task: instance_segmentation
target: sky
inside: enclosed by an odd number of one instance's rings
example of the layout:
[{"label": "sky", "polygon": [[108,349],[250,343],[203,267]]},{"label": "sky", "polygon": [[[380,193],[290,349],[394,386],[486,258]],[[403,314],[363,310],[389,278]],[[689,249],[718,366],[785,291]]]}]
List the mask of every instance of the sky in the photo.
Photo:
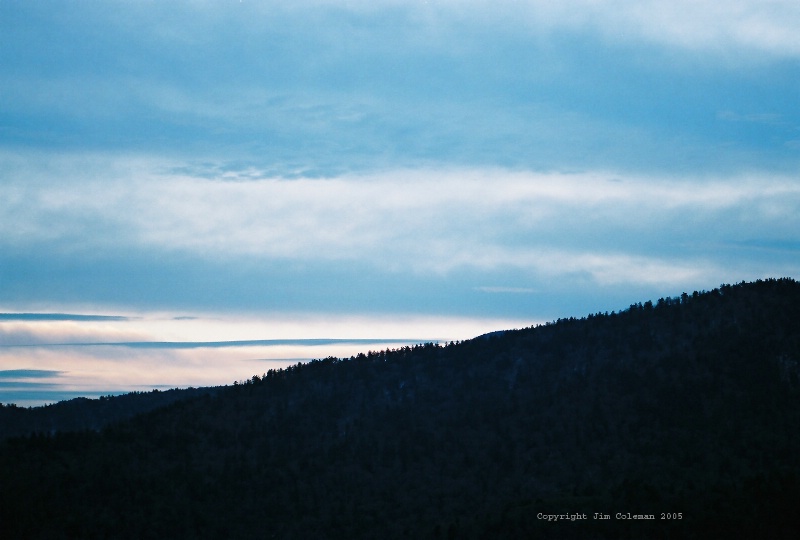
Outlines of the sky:
[{"label": "sky", "polygon": [[633,303],[765,277],[800,277],[800,26],[800,4],[795,0],[734,0],[392,1],[42,1],[0,0],[0,402],[26,406],[137,390],[225,384],[311,358],[340,357],[415,343],[466,339],[494,330],[525,327],[564,317],[624,309]]}]

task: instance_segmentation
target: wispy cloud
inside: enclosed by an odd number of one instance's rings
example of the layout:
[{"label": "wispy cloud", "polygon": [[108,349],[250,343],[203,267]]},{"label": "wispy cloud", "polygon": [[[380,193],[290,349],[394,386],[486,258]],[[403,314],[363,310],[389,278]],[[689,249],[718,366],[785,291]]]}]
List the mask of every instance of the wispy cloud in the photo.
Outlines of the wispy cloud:
[{"label": "wispy cloud", "polygon": [[16,320],[9,322],[0,321],[0,347],[97,342],[116,342],[137,341],[147,339],[147,335],[133,329],[100,323],[93,319],[87,321],[71,319],[66,320],[58,319],[54,321],[48,320]]},{"label": "wispy cloud", "polygon": [[121,321],[128,320],[128,317],[121,316],[107,315],[77,314],[55,313],[0,313],[0,321]]},{"label": "wispy cloud", "polygon": [[29,379],[52,378],[57,377],[63,374],[63,371],[31,369],[16,369],[14,370],[0,370],[0,379]]},{"label": "wispy cloud", "polygon": [[767,3],[747,0],[737,0],[723,4],[709,0],[682,0],[667,2],[656,0],[637,1],[631,0],[613,0],[609,2],[598,2],[591,0],[574,0],[555,4],[537,1],[525,3],[530,17],[540,25],[546,26],[589,29],[595,27],[608,39],[618,41],[646,40],[656,43],[696,50],[704,50],[723,55],[750,50],[761,51],[780,56],[800,56],[800,40],[792,29],[800,20],[800,8],[792,0],[780,0]]},{"label": "wispy cloud", "polygon": [[375,346],[386,346],[401,344],[415,344],[431,340],[428,338],[417,339],[403,338],[371,339],[314,338],[304,339],[241,340],[233,341],[145,341],[111,342],[96,341],[88,342],[41,343],[20,345],[12,344],[0,344],[0,347],[9,347],[68,348],[117,347],[139,349],[211,349],[257,347],[275,347],[296,346],[309,348],[318,347],[327,347],[335,345],[345,345],[366,347]]},{"label": "wispy cloud", "polygon": [[772,113],[756,113],[742,114],[731,111],[721,111],[717,113],[717,119],[733,122],[748,122],[772,125],[781,124],[783,121],[780,114]]},{"label": "wispy cloud", "polygon": [[[163,174],[155,170],[135,178],[86,178],[49,184],[6,183],[0,193],[23,191],[26,195],[0,209],[1,223],[15,223],[4,230],[6,243],[49,246],[54,240],[62,251],[79,253],[123,248],[184,253],[207,259],[239,257],[255,260],[317,261],[355,261],[394,272],[410,268],[419,273],[445,274],[462,268],[487,272],[504,268],[517,268],[550,275],[585,273],[599,283],[679,283],[712,275],[722,265],[703,251],[702,244],[732,242],[755,236],[793,238],[800,225],[800,186],[789,176],[753,173],[731,178],[678,179],[601,173],[534,173],[492,169],[483,170],[431,169],[326,178],[268,179],[231,183],[208,178]],[[68,202],[52,204],[63,195]]]},{"label": "wispy cloud", "polygon": [[[257,159],[264,168],[281,175],[333,175],[348,171],[435,163],[536,168],[575,166],[686,170],[760,164],[782,167],[798,162],[780,142],[755,157],[746,152],[751,139],[739,134],[727,145],[718,145],[720,132],[708,118],[719,110],[746,110],[772,103],[770,114],[789,115],[781,135],[799,125],[790,105],[800,46],[795,30],[800,24],[796,2],[704,1],[508,1],[494,2],[383,2],[369,3],[314,2],[113,4],[115,9],[70,5],[70,19],[31,4],[16,4],[2,28],[6,46],[0,50],[0,109],[5,114],[0,143],[63,149],[148,150],[162,154]],[[753,80],[776,80],[767,88]],[[236,176],[249,177],[245,167]]]},{"label": "wispy cloud", "polygon": [[483,292],[492,293],[499,293],[522,294],[532,294],[537,292],[537,289],[517,287],[489,286],[483,286],[479,287],[476,287],[476,290]]},{"label": "wispy cloud", "polygon": [[[800,54],[800,41],[793,31],[800,20],[800,10],[792,0],[773,0],[767,3],[750,0],[734,0],[723,5],[709,0],[676,0],[668,3],[658,0],[615,0],[600,2],[592,0],[567,0],[557,3],[544,0],[456,1],[412,1],[390,0],[341,2],[330,0],[302,0],[289,4],[282,2],[266,2],[240,6],[228,3],[188,4],[174,3],[168,6],[127,9],[126,13],[139,23],[147,19],[154,24],[149,31],[151,37],[192,46],[201,46],[208,41],[208,33],[222,21],[249,28],[249,38],[261,28],[289,24],[303,16],[313,22],[320,20],[335,21],[357,33],[351,39],[363,38],[370,33],[364,22],[381,23],[395,22],[394,36],[412,28],[424,33],[416,42],[426,45],[449,42],[440,35],[449,28],[480,23],[485,24],[500,23],[526,27],[535,32],[557,29],[580,31],[596,29],[611,39],[647,39],[672,45],[695,48],[718,48],[735,45],[782,54]],[[323,42],[333,30],[323,27],[315,27]],[[174,24],[176,16],[186,20],[179,26]],[[338,49],[350,50],[347,42]]]}]

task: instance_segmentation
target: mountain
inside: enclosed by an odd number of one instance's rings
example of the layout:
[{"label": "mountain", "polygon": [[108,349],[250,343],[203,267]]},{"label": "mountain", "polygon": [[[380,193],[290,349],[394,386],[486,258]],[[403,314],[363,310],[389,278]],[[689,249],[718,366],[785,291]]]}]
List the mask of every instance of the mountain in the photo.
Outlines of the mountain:
[{"label": "mountain", "polygon": [[11,438],[0,444],[0,538],[15,538],[687,538],[742,537],[796,538],[800,527],[800,284],[790,279],[770,279],[632,305],[628,310],[560,320],[531,328],[504,331],[445,346],[429,344],[357,355],[349,359],[329,358],[266,373],[239,384],[195,395],[95,430]]},{"label": "mountain", "polygon": [[106,426],[152,410],[160,408],[175,402],[200,395],[213,394],[218,388],[207,387],[203,388],[171,389],[166,391],[154,390],[150,392],[135,392],[117,396],[105,396],[98,399],[77,398],[40,407],[26,408],[0,404],[0,440],[22,435],[39,434],[54,434],[58,432],[93,430],[99,430]]}]

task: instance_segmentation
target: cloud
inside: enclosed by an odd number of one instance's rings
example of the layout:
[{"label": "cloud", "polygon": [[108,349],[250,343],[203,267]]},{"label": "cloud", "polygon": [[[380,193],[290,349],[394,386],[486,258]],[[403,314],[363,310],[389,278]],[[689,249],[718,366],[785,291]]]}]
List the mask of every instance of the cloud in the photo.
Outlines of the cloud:
[{"label": "cloud", "polygon": [[28,392],[33,391],[49,391],[58,388],[58,385],[50,383],[46,383],[22,381],[8,381],[0,380],[0,392],[4,393],[9,390],[15,391],[23,390]]},{"label": "cloud", "polygon": [[[78,396],[61,393],[61,385],[68,372],[57,370],[27,369],[11,369],[9,370],[0,370],[0,402],[13,403],[23,406],[40,405],[45,403]],[[2,361],[2,354],[0,354],[0,366]]]},{"label": "cloud", "polygon": [[771,113],[740,114],[732,111],[721,111],[717,113],[717,119],[733,122],[749,122],[761,124],[778,125],[784,122],[779,114]]},{"label": "cloud", "polygon": [[[110,346],[140,349],[207,349],[254,347],[279,347],[290,346],[313,347],[327,347],[333,345],[355,345],[360,346],[410,344],[421,343],[426,339],[348,339],[326,338],[307,338],[305,339],[288,339],[221,341],[177,342],[155,341],[111,342],[96,342],[56,344],[51,345],[58,347],[68,345],[80,347],[106,347]],[[40,347],[47,344],[39,344]]]},{"label": "cloud", "polygon": [[125,315],[123,321],[0,321],[1,348],[12,354],[22,355],[45,350],[60,351],[66,354],[79,350],[100,358],[112,351],[123,349],[163,351],[201,349],[264,349],[271,357],[279,350],[317,350],[321,347],[354,350],[375,346],[381,347],[442,340],[464,339],[498,326],[522,324],[520,320],[465,316],[423,316],[414,312],[406,313],[396,311],[384,314],[351,314],[301,311],[284,306],[278,310],[234,311],[214,305],[213,311],[186,312],[179,318],[169,311],[138,311],[133,315]]},{"label": "cloud", "polygon": [[[573,2],[388,2],[343,4],[339,2],[283,3],[114,3],[114,7],[70,6],[70,18],[57,11],[19,3],[2,28],[6,47],[0,48],[1,113],[0,144],[61,149],[146,150],[164,155],[256,160],[269,175],[332,176],[343,172],[436,164],[521,167],[540,169],[571,167],[690,170],[748,165],[797,166],[797,157],[782,142],[793,139],[798,122],[793,106],[798,17],[795,1],[731,3],[580,0]],[[772,127],[780,140],[761,136],[754,155],[751,132],[731,134],[708,120],[719,110],[751,110],[769,104],[763,113],[782,115],[785,125]],[[239,179],[256,171],[239,168]]]},{"label": "cloud", "polygon": [[129,319],[123,316],[103,315],[81,314],[51,313],[0,313],[0,321],[124,321]]},{"label": "cloud", "polygon": [[[210,2],[83,5],[60,11],[31,3],[0,6],[0,117],[0,281],[15,311],[58,313],[52,303],[174,309],[212,307],[341,311],[455,313],[460,310],[529,313],[556,292],[580,295],[595,286],[620,293],[639,286],[650,295],[665,289],[717,285],[720,279],[796,273],[798,265],[782,252],[745,247],[744,239],[796,241],[798,226],[796,78],[797,2],[634,2],[630,0],[554,2],[334,2],[303,0],[296,3]],[[485,294],[484,284],[540,292],[528,294]]]},{"label": "cloud", "polygon": [[[258,34],[259,28],[270,27],[277,21],[289,25],[300,16],[312,21],[326,21],[339,29],[348,28],[355,33],[348,42],[364,38],[369,24],[382,26],[391,21],[395,23],[394,38],[411,28],[422,35],[412,42],[428,46],[452,40],[455,32],[467,25],[501,24],[507,27],[525,26],[530,32],[567,31],[596,31],[613,40],[647,40],[666,45],[718,51],[724,48],[753,49],[780,55],[800,55],[800,40],[794,31],[800,22],[800,8],[791,0],[774,0],[767,2],[752,0],[734,0],[723,5],[711,0],[678,0],[670,2],[659,0],[614,0],[599,2],[595,0],[571,0],[555,3],[544,0],[456,1],[412,1],[386,0],[374,2],[352,1],[345,4],[328,0],[309,0],[291,3],[271,2],[246,6],[210,5],[172,8],[174,15],[192,15],[193,24],[186,25],[180,38],[174,29],[164,32],[166,24],[155,28],[162,38],[197,45],[204,39],[199,29],[217,30],[221,22],[244,26],[250,30],[249,35]],[[314,28],[326,38],[331,29],[315,23]]]},{"label": "cloud", "polygon": [[523,294],[532,294],[537,292],[536,289],[529,288],[515,287],[491,286],[482,286],[475,289],[482,292],[493,293],[500,293]]},{"label": "cloud", "polygon": [[452,40],[452,28],[472,24],[524,25],[534,32],[562,29],[576,31],[600,31],[610,39],[646,39],[675,46],[718,49],[727,45],[759,49],[778,54],[800,54],[800,40],[794,31],[800,21],[800,8],[791,0],[774,0],[767,2],[752,0],[733,0],[723,5],[709,0],[642,1],[626,0],[568,0],[557,3],[540,0],[407,1],[393,0],[339,2],[331,0],[303,0],[298,2],[196,3],[172,3],[164,5],[127,6],[104,12],[93,9],[95,18],[100,14],[120,27],[141,30],[140,24],[145,21],[152,23],[149,37],[176,44],[200,47],[226,26],[246,29],[237,41],[248,41],[265,31],[295,26],[301,17],[308,21],[323,42],[331,32],[352,31],[346,43],[362,40],[369,31],[368,23],[382,26],[394,21],[393,37],[412,28],[423,35],[415,41],[427,45],[444,40],[442,33]]},{"label": "cloud", "polygon": [[695,50],[704,50],[724,55],[745,50],[756,50],[779,56],[796,57],[800,52],[800,41],[793,29],[800,20],[800,9],[795,1],[787,0],[763,2],[747,0],[737,0],[723,4],[709,0],[683,0],[668,2],[657,0],[638,1],[628,0],[617,0],[598,2],[591,0],[577,0],[563,3],[531,2],[524,5],[532,7],[530,16],[539,26],[597,29],[608,39],[617,41],[646,40],[661,44]]},{"label": "cloud", "polygon": [[[93,319],[85,320],[76,319],[60,320],[25,320],[8,321],[0,321],[0,347],[21,347],[37,345],[81,343],[138,341],[146,339],[146,335],[136,331],[102,324],[97,322]],[[92,320],[92,324],[86,323]]]},{"label": "cloud", "polygon": [[762,239],[749,239],[737,243],[743,247],[790,252],[796,252],[800,251],[800,240],[794,240],[772,239],[768,240]]},{"label": "cloud", "polygon": [[90,259],[98,254],[122,251],[181,254],[202,260],[282,261],[300,264],[355,263],[391,273],[413,272],[418,275],[446,275],[466,269],[487,273],[508,269],[524,270],[532,277],[584,274],[597,283],[678,283],[707,278],[726,265],[705,252],[710,244],[720,245],[754,237],[793,239],[800,228],[800,187],[794,178],[772,173],[747,173],[732,177],[671,178],[599,172],[569,173],[540,173],[498,169],[408,169],[324,178],[267,178],[250,165],[243,174],[252,180],[232,182],[225,180],[239,171],[229,169],[214,177],[177,174],[160,159],[149,169],[136,161],[135,175],[115,172],[126,169],[122,160],[106,174],[75,174],[69,165],[56,181],[12,181],[0,186],[0,227],[5,245],[48,248]]},{"label": "cloud", "polygon": [[31,369],[17,369],[13,370],[0,370],[0,379],[5,379],[9,378],[16,379],[29,379],[50,378],[59,377],[65,373],[62,371]]}]

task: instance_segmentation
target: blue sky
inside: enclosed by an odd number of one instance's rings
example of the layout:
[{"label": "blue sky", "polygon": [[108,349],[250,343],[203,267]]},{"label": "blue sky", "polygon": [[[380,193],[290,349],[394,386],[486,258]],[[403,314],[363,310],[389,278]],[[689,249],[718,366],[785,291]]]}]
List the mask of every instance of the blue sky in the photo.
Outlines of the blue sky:
[{"label": "blue sky", "polygon": [[[0,402],[36,403],[59,398],[165,385],[224,384],[290,361],[363,351],[363,339],[380,340],[369,349],[420,339],[461,339],[497,329],[627,307],[631,303],[756,278],[800,275],[800,3],[787,1],[545,1],[202,2],[30,2],[0,1],[0,313]],[[292,350],[276,346],[177,348],[163,343],[276,340],[297,340]],[[134,341],[163,344],[145,349],[109,345]],[[328,348],[307,339],[347,339]]]}]

